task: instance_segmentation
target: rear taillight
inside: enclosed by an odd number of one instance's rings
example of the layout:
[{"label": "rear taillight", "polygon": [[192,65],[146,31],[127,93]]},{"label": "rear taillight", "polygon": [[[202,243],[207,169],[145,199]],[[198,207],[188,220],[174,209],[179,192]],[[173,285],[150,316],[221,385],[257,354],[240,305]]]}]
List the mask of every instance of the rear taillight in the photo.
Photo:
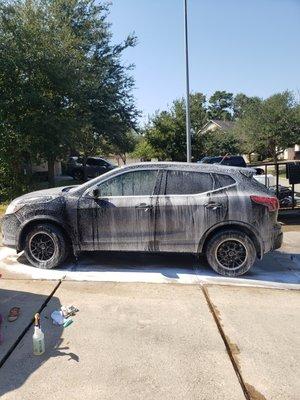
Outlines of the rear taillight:
[{"label": "rear taillight", "polygon": [[251,195],[250,197],[253,202],[259,204],[266,206],[270,212],[275,211],[277,211],[279,208],[279,203],[277,197],[273,197],[261,196]]}]

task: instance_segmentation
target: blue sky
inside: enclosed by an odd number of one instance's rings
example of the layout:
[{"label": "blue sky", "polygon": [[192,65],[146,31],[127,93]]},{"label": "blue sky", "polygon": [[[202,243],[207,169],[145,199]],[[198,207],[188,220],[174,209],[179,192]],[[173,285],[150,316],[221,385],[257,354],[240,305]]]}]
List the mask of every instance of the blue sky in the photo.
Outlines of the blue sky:
[{"label": "blue sky", "polygon": [[[189,10],[190,91],[199,91],[209,96],[216,90],[225,90],[235,93],[242,92],[248,95],[266,97],[276,92],[287,89],[295,91],[299,97],[300,84],[300,0],[188,0]],[[139,41],[135,48],[127,50],[123,62],[135,64],[134,75],[136,82],[135,96],[138,108],[143,112],[142,122],[157,109],[166,109],[174,99],[183,96],[185,92],[184,46],[183,25],[183,0],[113,0],[109,19],[112,24],[113,37],[116,42],[122,40],[127,34],[135,32]]]}]

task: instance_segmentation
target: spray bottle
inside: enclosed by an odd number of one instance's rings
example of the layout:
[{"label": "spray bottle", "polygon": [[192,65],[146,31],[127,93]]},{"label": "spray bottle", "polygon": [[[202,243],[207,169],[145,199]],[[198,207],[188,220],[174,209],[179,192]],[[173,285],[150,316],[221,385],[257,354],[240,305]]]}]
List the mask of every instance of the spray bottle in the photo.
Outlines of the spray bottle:
[{"label": "spray bottle", "polygon": [[35,314],[34,333],[33,336],[33,351],[34,355],[40,355],[44,353],[45,351],[44,333],[42,332],[40,324],[40,316],[37,312],[37,314]]}]

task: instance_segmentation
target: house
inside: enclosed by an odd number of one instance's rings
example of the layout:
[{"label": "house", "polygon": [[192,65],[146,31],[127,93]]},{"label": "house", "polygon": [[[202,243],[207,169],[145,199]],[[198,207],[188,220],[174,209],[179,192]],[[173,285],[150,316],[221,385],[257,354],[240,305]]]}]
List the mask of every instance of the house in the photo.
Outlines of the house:
[{"label": "house", "polygon": [[285,149],[282,154],[279,158],[283,160],[300,160],[300,145],[296,144],[293,147]]},{"label": "house", "polygon": [[234,123],[233,121],[221,120],[209,120],[198,132],[199,134],[203,134],[207,132],[213,132],[217,130],[220,130],[226,133],[233,129],[234,125]]}]

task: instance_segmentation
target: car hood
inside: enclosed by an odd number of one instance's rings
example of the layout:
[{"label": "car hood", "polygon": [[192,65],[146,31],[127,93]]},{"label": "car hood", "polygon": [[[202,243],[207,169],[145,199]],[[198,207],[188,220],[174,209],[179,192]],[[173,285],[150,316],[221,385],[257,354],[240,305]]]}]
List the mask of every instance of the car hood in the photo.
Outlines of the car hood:
[{"label": "car hood", "polygon": [[29,200],[34,198],[38,199],[39,198],[47,198],[47,197],[51,198],[58,197],[65,194],[66,193],[68,193],[68,189],[78,185],[73,185],[71,186],[67,186],[52,188],[41,190],[30,192],[15,199],[14,201],[18,201]]}]

